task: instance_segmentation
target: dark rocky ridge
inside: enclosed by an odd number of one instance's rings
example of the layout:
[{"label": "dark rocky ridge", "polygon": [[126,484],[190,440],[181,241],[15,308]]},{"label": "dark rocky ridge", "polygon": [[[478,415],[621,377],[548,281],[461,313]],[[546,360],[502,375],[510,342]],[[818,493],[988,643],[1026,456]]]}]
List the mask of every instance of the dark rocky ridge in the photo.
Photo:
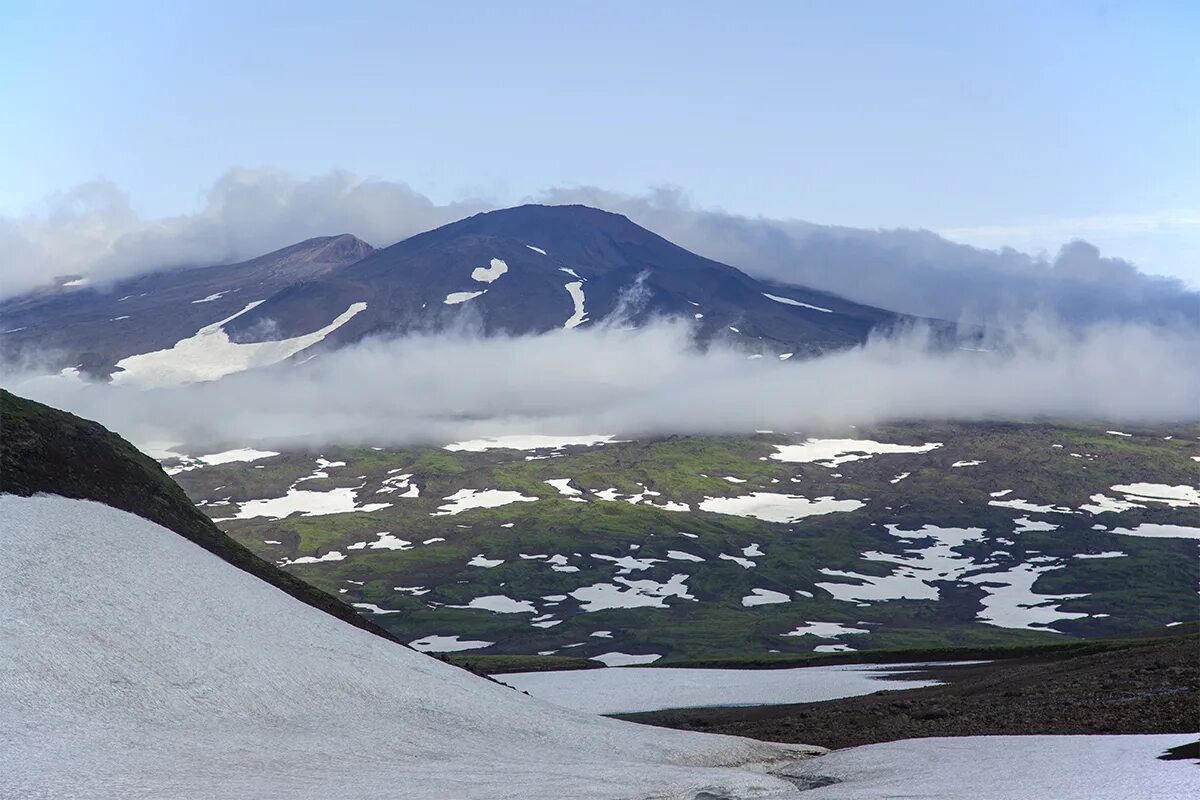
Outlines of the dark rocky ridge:
[{"label": "dark rocky ridge", "polygon": [[939,686],[880,693],[819,703],[733,708],[690,709],[623,715],[625,719],[663,726],[786,742],[804,741],[835,749],[910,738],[985,735],[1190,733],[1200,731],[1200,641],[1193,623],[1184,635],[1141,642],[1099,642],[1084,648],[968,665],[938,667],[904,677],[931,678],[947,682]]},{"label": "dark rocky ridge", "polygon": [[0,390],[0,492],[26,496],[42,493],[95,501],[141,516],[173,531],[234,566],[270,584],[297,599],[357,627],[396,642],[395,637],[356,612],[351,606],[261,559],[219,530],[188,498],[155,461],[139,451],[127,441],[98,424]]},{"label": "dark rocky ridge", "polygon": [[[330,342],[348,343],[370,334],[436,330],[460,323],[489,335],[537,333],[561,328],[574,309],[564,285],[582,278],[586,312],[590,324],[618,312],[625,323],[639,325],[656,316],[676,316],[695,321],[700,342],[726,336],[781,352],[813,353],[858,344],[877,328],[887,328],[908,318],[802,287],[763,283],[730,266],[693,254],[621,216],[590,207],[528,205],[478,214],[377,251],[349,267],[283,291],[226,328],[235,339],[270,321],[282,337],[299,335],[320,327],[354,302],[368,301],[368,309],[330,336]],[[505,261],[509,271],[490,284],[471,279],[472,269],[488,266],[493,257]],[[449,293],[485,290],[486,294],[460,305],[445,305]],[[777,294],[818,308],[775,302],[763,293]]]},{"label": "dark rocky ridge", "polygon": [[195,334],[200,328],[237,313],[252,301],[263,300],[290,286],[326,275],[365,257],[375,249],[353,236],[346,234],[307,240],[244,262],[158,271],[133,277],[108,286],[42,290],[0,303],[1,334],[0,348],[9,361],[27,357],[50,358],[55,368],[78,366],[83,372],[102,377],[109,375],[115,362],[127,356],[171,347],[175,342]]}]

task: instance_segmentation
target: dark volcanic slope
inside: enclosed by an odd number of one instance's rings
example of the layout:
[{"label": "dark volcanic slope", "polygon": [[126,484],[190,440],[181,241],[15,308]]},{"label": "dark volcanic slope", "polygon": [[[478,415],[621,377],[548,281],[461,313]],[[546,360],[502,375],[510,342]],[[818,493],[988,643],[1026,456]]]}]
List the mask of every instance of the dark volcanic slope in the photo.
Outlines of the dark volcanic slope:
[{"label": "dark volcanic slope", "polygon": [[146,518],[180,534],[224,560],[295,597],[346,622],[394,641],[393,637],[341,601],[262,560],[220,531],[187,497],[156,462],[101,425],[14,395],[0,388],[0,492],[26,496],[42,493],[96,501]]},{"label": "dark volcanic slope", "polygon": [[994,661],[986,664],[932,669],[927,676],[950,682],[942,686],[882,693],[819,703],[760,707],[697,709],[626,715],[628,719],[676,728],[738,735],[780,742],[807,742],[835,749],[909,738],[979,735],[1184,733],[1200,731],[1200,639],[1195,634],[1108,649],[1098,642],[1098,651],[1082,655],[1073,653]]},{"label": "dark volcanic slope", "polygon": [[859,344],[875,329],[888,329],[907,317],[802,287],[758,281],[735,268],[691,253],[619,215],[587,207],[529,205],[476,215],[377,250],[348,235],[309,240],[244,263],[162,271],[99,288],[61,286],[0,303],[0,347],[10,359],[34,352],[57,368],[76,367],[94,376],[108,377],[121,358],[165,349],[217,322],[236,343],[275,340],[308,334],[327,326],[358,302],[367,306],[316,346],[335,348],[374,334],[463,330],[486,335],[539,333],[594,324],[605,319],[634,327],[659,316],[682,319],[693,325],[698,343],[727,340],[755,353],[808,355]]},{"label": "dark volcanic slope", "polygon": [[55,358],[57,367],[80,367],[83,371],[107,377],[116,361],[127,356],[171,347],[174,343],[193,334],[202,327],[235,314],[251,302],[268,298],[294,284],[325,276],[374,252],[371,246],[348,234],[307,240],[245,262],[205,267],[173,269],[142,275],[100,288],[84,286],[43,290],[0,303],[0,348],[10,359],[32,351]]},{"label": "dark volcanic slope", "polygon": [[[577,283],[589,324],[619,311],[625,320],[636,325],[653,315],[674,315],[696,321],[702,341],[720,335],[785,352],[817,352],[862,342],[875,326],[895,324],[898,315],[800,287],[764,284],[736,269],[689,252],[619,215],[587,207],[530,205],[480,214],[414,237],[378,251],[350,267],[284,291],[226,327],[233,337],[251,338],[253,329],[270,320],[282,336],[296,336],[320,327],[355,302],[366,301],[370,307],[332,335],[330,341],[352,341],[370,333],[438,329],[453,324],[465,324],[490,334],[543,332],[563,327],[577,309],[567,284]],[[504,262],[506,270],[490,282],[472,277],[476,268],[495,269],[494,258]],[[456,293],[485,292],[461,303],[446,303]],[[769,299],[766,294],[784,298],[792,303]]]}]

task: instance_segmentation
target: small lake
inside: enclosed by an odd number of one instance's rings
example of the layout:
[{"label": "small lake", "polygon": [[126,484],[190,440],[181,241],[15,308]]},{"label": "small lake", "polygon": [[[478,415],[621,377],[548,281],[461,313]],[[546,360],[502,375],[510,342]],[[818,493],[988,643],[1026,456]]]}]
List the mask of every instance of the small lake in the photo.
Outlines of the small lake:
[{"label": "small lake", "polygon": [[934,665],[927,663],[816,666],[785,669],[707,669],[628,667],[505,674],[492,676],[497,680],[543,700],[571,709],[598,714],[628,713],[692,707],[767,705],[816,702],[863,695],[883,690],[909,689],[937,685],[939,681],[893,677]]}]

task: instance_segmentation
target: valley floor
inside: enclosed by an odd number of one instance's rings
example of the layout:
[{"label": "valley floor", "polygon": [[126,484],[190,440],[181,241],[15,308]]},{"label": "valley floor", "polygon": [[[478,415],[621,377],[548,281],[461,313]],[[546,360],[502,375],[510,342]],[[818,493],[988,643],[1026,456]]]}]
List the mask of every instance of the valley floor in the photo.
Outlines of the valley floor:
[{"label": "valley floor", "polygon": [[1151,734],[1200,732],[1200,639],[1194,634],[1134,647],[1085,655],[1055,654],[953,667],[935,667],[904,678],[925,677],[946,681],[937,686],[805,704],[675,710],[626,715],[622,718],[665,727],[732,734],[776,742],[806,742],[835,749],[913,738],[1024,734]]}]

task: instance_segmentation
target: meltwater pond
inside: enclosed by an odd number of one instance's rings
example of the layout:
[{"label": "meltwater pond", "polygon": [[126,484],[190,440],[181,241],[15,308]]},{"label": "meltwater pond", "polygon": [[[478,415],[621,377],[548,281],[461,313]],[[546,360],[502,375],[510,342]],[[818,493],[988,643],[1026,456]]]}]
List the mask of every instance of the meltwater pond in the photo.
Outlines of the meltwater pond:
[{"label": "meltwater pond", "polygon": [[629,713],[691,707],[763,705],[817,702],[868,694],[883,690],[918,688],[937,685],[939,681],[893,677],[933,665],[925,663],[820,666],[783,669],[705,669],[628,667],[505,674],[492,676],[497,680],[544,700],[571,709],[600,714]]}]

